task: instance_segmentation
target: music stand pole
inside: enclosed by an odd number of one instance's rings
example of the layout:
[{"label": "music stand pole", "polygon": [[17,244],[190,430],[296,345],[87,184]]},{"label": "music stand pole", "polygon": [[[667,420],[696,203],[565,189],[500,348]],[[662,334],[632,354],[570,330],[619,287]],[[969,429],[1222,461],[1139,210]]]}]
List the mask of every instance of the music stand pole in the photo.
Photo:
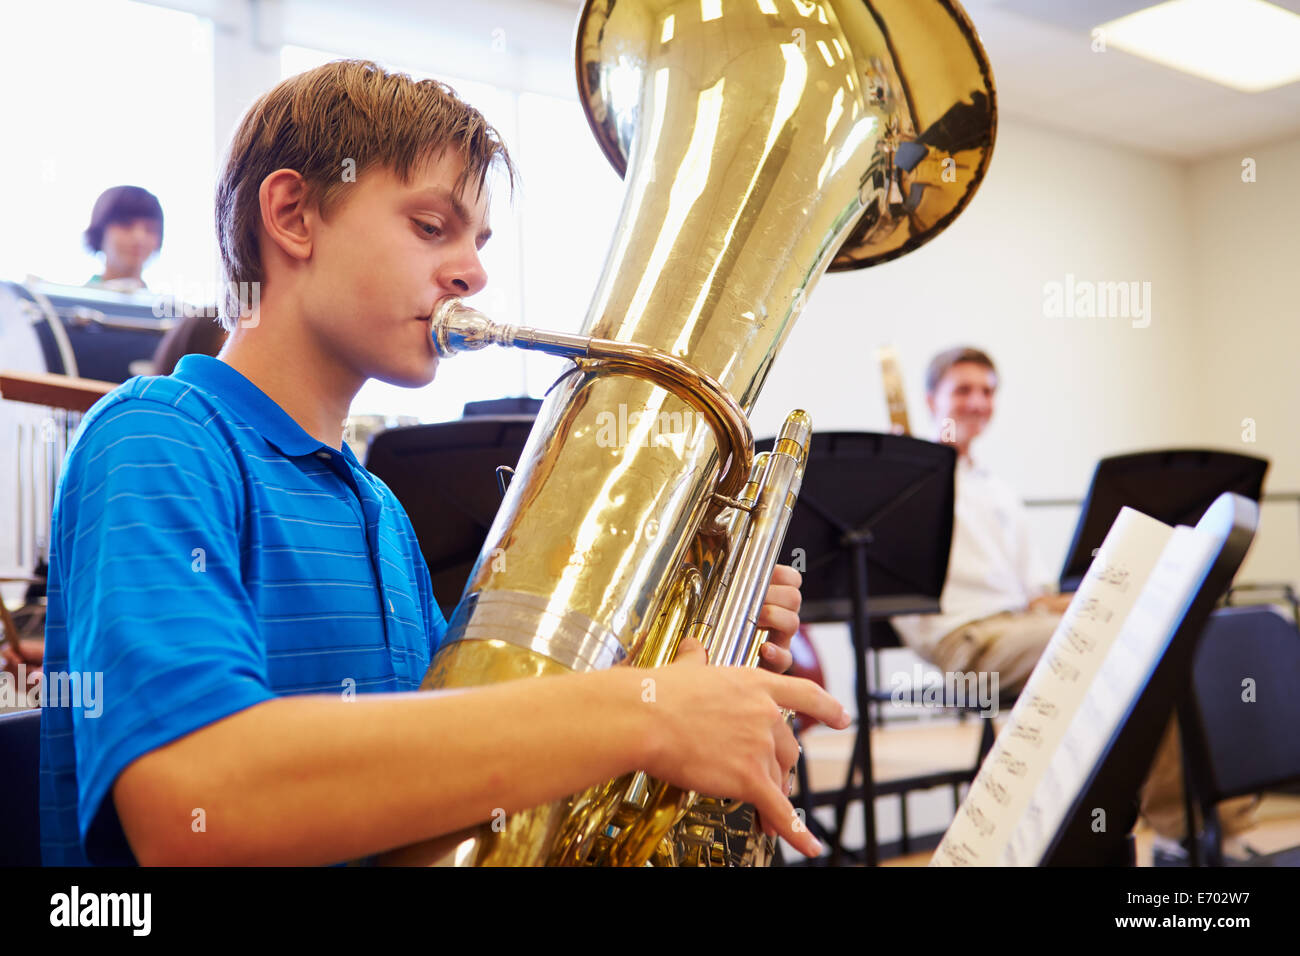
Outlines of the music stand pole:
[{"label": "music stand pole", "polygon": [[878,848],[874,814],[875,787],[872,770],[870,700],[867,683],[866,660],[870,637],[867,598],[868,594],[866,548],[874,538],[869,530],[849,530],[843,539],[850,553],[852,571],[851,592],[853,611],[850,627],[855,656],[855,694],[858,713],[858,731],[853,759],[850,764],[846,784],[836,805],[836,829],[831,861],[831,866],[838,866],[842,855],[843,834],[854,772],[861,771],[863,783],[863,819],[865,830],[864,854],[866,866],[878,865]]}]

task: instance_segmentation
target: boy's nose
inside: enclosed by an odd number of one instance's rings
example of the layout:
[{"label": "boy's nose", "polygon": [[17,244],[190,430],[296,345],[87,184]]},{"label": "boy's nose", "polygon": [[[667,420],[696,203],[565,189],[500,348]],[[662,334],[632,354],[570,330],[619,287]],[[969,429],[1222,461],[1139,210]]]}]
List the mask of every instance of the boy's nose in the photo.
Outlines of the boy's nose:
[{"label": "boy's nose", "polygon": [[447,271],[444,277],[446,284],[455,289],[459,295],[466,296],[474,295],[485,287],[487,282],[487,275],[477,254],[473,253],[454,263],[449,263]]}]

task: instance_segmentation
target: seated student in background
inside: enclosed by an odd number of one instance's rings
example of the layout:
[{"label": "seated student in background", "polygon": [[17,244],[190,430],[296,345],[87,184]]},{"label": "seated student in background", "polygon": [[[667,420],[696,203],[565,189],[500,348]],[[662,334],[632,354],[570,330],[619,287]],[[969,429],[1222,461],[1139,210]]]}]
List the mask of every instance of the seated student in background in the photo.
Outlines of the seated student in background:
[{"label": "seated student in background", "polygon": [[1032,539],[1027,511],[1015,491],[972,456],[971,444],[987,427],[993,414],[998,381],[995,366],[987,354],[969,346],[944,350],[933,358],[926,373],[927,405],[936,424],[936,438],[957,449],[953,540],[940,614],[894,617],[891,622],[909,648],[945,672],[998,672],[1001,693],[1015,692],[1025,682],[1057,626],[1071,596],[1054,594],[1054,582]]},{"label": "seated student in background", "polygon": [[163,234],[163,213],[158,199],[144,188],[122,184],[104,191],[94,205],[90,224],[84,232],[85,243],[91,252],[104,254],[104,269],[94,277],[85,285],[120,292],[135,292],[146,288],[141,274],[147,261],[160,250]]},{"label": "seated student in background", "polygon": [[[286,80],[253,104],[237,130],[217,186],[216,224],[228,281],[260,283],[259,303],[247,322],[229,301],[223,321],[232,332],[219,358],[187,355],[170,377],[136,377],[99,401],[85,418],[67,459],[51,529],[47,669],[102,675],[106,696],[93,718],[76,707],[42,709],[41,784],[42,845],[45,863],[327,864],[359,859],[560,798],[639,768],[688,790],[724,794],[755,803],[767,827],[810,855],[818,848],[786,797],[785,783],[799,749],[779,712],[791,707],[843,729],[850,721],[840,704],[813,683],[755,669],[706,667],[701,646],[685,641],[674,663],[656,671],[655,703],[646,705],[640,674],[627,666],[452,692],[415,693],[447,631],[410,519],[391,491],[360,465],[343,441],[343,424],[354,396],[369,377],[413,388],[430,384],[438,367],[427,318],[445,297],[474,295],[488,280],[478,254],[488,238],[489,169],[511,164],[495,130],[444,84],[386,72],[366,61],[338,61]],[[778,567],[758,621],[773,632],[762,652],[765,668],[785,671],[800,600],[798,573]],[[354,157],[356,180],[339,176]]]},{"label": "seated student in background", "polygon": [[[1032,540],[1027,511],[1018,495],[971,455],[971,444],[989,425],[994,409],[999,376],[989,355],[973,347],[957,347],[940,353],[932,359],[926,374],[927,404],[936,424],[936,438],[957,448],[953,542],[939,614],[894,617],[891,622],[908,647],[943,671],[996,673],[1000,694],[1012,694],[1022,688],[1058,626],[1072,596],[1054,593],[1055,584]],[[1177,865],[1187,856],[1178,843],[1185,835],[1180,750],[1175,720],[1170,721],[1141,794],[1141,813],[1156,832],[1157,862]],[[1225,852],[1240,854],[1239,834],[1253,823],[1254,797],[1242,797],[1222,802],[1218,808],[1225,835]]]}]

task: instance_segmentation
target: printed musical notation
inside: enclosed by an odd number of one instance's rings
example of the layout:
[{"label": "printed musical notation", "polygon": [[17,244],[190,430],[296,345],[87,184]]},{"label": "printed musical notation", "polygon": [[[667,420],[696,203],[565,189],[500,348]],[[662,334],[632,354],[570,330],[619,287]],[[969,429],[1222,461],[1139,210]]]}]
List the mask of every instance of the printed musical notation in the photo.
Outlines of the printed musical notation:
[{"label": "printed musical notation", "polygon": [[1169,545],[1173,528],[1125,507],[1116,520],[1018,700],[991,753],[979,771],[961,809],[932,860],[932,865],[1037,864],[1059,818],[1086,777],[1093,745],[1090,740],[1072,740],[1063,748],[1067,732],[1081,731],[1096,736],[1110,733],[1107,720],[1079,722],[1080,708],[1088,699],[1090,713],[1110,712],[1088,697],[1093,683],[1107,679],[1100,673],[1157,563]]},{"label": "printed musical notation", "polygon": [[987,817],[975,803],[968,799],[964,805],[963,810],[980,836],[987,837],[993,832],[995,826],[994,821]]},{"label": "printed musical notation", "polygon": [[1089,597],[1081,601],[1072,602],[1067,613],[1071,616],[1095,622],[1107,623],[1113,619],[1113,610],[1109,607],[1098,597]]},{"label": "printed musical notation", "polygon": [[1028,708],[1045,717],[1054,717],[1057,713],[1059,709],[1057,705],[1044,695],[1040,694],[1035,694],[1028,700],[1027,705]]},{"label": "printed musical notation", "polygon": [[1117,621],[1118,629],[1083,697],[1073,709],[1032,796],[1025,814],[1012,833],[1011,842],[1015,845],[1017,858],[1031,865],[1042,860],[1060,826],[1065,825],[1072,802],[1085,786],[1114,732],[1121,726],[1128,709],[1141,693],[1148,673],[1162,655],[1189,602],[1217,555],[1219,543],[1208,533],[1181,526],[1169,532],[1165,545],[1151,569],[1144,573],[1142,585],[1126,613]]},{"label": "printed musical notation", "polygon": [[1010,801],[1010,794],[1006,787],[997,781],[991,774],[982,778],[982,785],[990,794],[997,803],[1006,806]]},{"label": "printed musical notation", "polygon": [[1046,653],[1048,657],[1048,663],[1052,671],[1061,679],[1070,682],[1074,682],[1078,680],[1081,673],[1080,668],[1064,660],[1059,653],[1054,653],[1050,648]]},{"label": "printed musical notation", "polygon": [[941,849],[941,853],[946,858],[950,865],[959,866],[974,866],[977,861],[974,849],[965,844],[955,842],[946,844]]},{"label": "printed musical notation", "polygon": [[1017,757],[1006,750],[1000,750],[997,755],[996,760],[1011,776],[1022,777],[1027,773],[1028,765],[1024,760]]},{"label": "printed musical notation", "polygon": [[1121,593],[1127,591],[1133,574],[1130,569],[1122,564],[1105,561],[1098,561],[1095,568],[1094,573],[1097,579],[1118,589]]},{"label": "printed musical notation", "polygon": [[1023,740],[1036,746],[1041,744],[1043,739],[1041,731],[1037,727],[1030,725],[1017,722],[1007,729],[1009,734],[1012,738]]},{"label": "printed musical notation", "polygon": [[1094,638],[1090,637],[1079,629],[1072,626],[1067,626],[1065,630],[1065,636],[1066,642],[1070,648],[1079,653],[1085,653],[1093,649],[1096,643]]}]

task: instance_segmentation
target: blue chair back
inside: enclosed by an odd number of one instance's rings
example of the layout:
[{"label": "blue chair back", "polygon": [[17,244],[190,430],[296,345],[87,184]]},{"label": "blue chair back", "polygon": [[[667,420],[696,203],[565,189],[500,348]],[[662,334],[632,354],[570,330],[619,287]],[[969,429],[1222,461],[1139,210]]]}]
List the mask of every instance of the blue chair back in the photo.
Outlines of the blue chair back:
[{"label": "blue chair back", "polygon": [[1300,782],[1300,690],[1300,631],[1269,606],[1245,606],[1220,609],[1210,615],[1197,650],[1193,676],[1197,714],[1204,740],[1211,793],[1203,795],[1215,801]]},{"label": "blue chair back", "polygon": [[40,709],[0,715],[0,866],[40,866],[39,781]]}]

